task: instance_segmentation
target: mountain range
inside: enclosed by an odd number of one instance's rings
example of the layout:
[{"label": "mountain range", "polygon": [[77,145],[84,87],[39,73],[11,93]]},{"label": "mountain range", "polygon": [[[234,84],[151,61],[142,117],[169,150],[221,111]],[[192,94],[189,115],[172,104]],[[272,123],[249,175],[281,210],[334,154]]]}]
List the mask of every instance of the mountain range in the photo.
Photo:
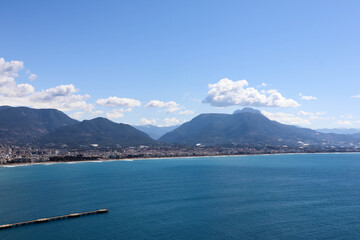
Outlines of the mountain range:
[{"label": "mountain range", "polygon": [[17,107],[1,106],[0,111],[0,143],[5,144],[24,145],[29,144],[47,146],[58,146],[66,145],[72,147],[95,145],[104,146],[137,146],[142,145],[169,144],[195,146],[249,146],[253,147],[262,146],[284,147],[289,146],[360,146],[360,134],[346,134],[323,133],[309,129],[283,124],[269,119],[256,109],[246,108],[236,111],[232,114],[221,114],[211,113],[198,115],[190,121],[179,126],[164,128],[153,126],[140,126],[134,127],[127,124],[116,123],[104,118],[97,118],[80,122],[69,117],[62,112],[54,109],[35,109],[24,107]]},{"label": "mountain range", "polygon": [[320,133],[314,130],[283,124],[269,119],[260,112],[251,108],[243,108],[245,109],[236,111],[232,114],[201,114],[190,121],[182,125],[173,131],[166,134],[159,139],[160,142],[172,144],[197,145],[196,144],[208,146],[224,145],[237,146],[262,146],[266,145],[275,146],[282,146],[317,145],[346,145],[358,140],[353,136]]},{"label": "mountain range", "polygon": [[149,145],[157,143],[144,132],[138,130],[127,124],[116,123],[104,118],[98,118],[90,120],[85,120],[80,122],[71,118],[64,113],[54,109],[36,109],[25,107],[18,107],[0,106],[0,143],[4,144],[25,145],[27,144],[56,146],[65,145],[76,147],[84,145],[97,144],[103,146],[121,145],[126,146]]}]

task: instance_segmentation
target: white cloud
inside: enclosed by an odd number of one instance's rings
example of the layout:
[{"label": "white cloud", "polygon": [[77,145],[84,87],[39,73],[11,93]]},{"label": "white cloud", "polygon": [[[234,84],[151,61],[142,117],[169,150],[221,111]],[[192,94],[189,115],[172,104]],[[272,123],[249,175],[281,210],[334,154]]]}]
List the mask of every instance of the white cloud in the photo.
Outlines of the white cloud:
[{"label": "white cloud", "polygon": [[302,118],[294,114],[292,114],[281,112],[273,113],[265,111],[262,111],[262,115],[263,114],[267,117],[272,120],[274,120],[284,124],[297,125],[308,125],[312,123],[307,119],[303,118]]},{"label": "white cloud", "polygon": [[4,58],[0,58],[0,76],[3,77],[17,77],[18,75],[18,71],[19,71],[24,68],[24,63],[21,61],[14,61],[6,62]]},{"label": "white cloud", "polygon": [[303,93],[299,93],[299,95],[303,101],[304,100],[309,101],[314,100],[318,100],[318,98],[313,96],[305,96],[301,94]]},{"label": "white cloud", "polygon": [[174,113],[182,109],[181,107],[170,107],[172,108],[167,108],[166,113]]},{"label": "white cloud", "polygon": [[141,102],[137,100],[129,98],[124,98],[112,97],[108,97],[110,98],[102,99],[98,99],[96,102],[96,104],[103,106],[112,107],[139,107],[141,106]]},{"label": "white cloud", "polygon": [[32,73],[29,75],[29,79],[32,81],[36,80],[37,76],[38,75]]},{"label": "white cloud", "polygon": [[34,92],[34,87],[29,84],[18,84],[16,83],[14,78],[18,76],[18,71],[19,71],[24,68],[24,66],[23,62],[19,61],[13,61],[7,62],[3,59],[5,58],[0,58],[0,96],[5,97],[23,97],[30,94]]},{"label": "white cloud", "polygon": [[180,123],[180,121],[174,117],[172,118],[166,118],[163,120],[164,124],[163,126],[171,126],[176,125]]},{"label": "white cloud", "polygon": [[299,110],[298,115],[303,116],[305,116],[311,119],[312,120],[318,119],[320,118],[318,114],[311,112],[300,111]]},{"label": "white cloud", "polygon": [[175,108],[179,106],[180,105],[173,101],[163,102],[165,101],[154,100],[152,100],[148,102],[145,106],[146,107],[163,108]]},{"label": "white cloud", "polygon": [[123,114],[124,112],[128,112],[131,111],[131,108],[127,109],[114,109],[111,111],[107,113],[106,112],[106,117],[113,120],[114,119],[118,119],[123,117],[124,116]]},{"label": "white cloud", "polygon": [[167,113],[177,113],[181,115],[191,114],[189,113],[193,111],[187,110],[186,110],[184,106],[181,106],[177,103],[173,101],[163,102],[165,101],[154,100],[150,100],[145,106],[145,107],[150,108],[163,108],[167,109],[164,111]]},{"label": "white cloud", "polygon": [[262,83],[261,85],[262,87],[266,87],[268,85],[266,83]]},{"label": "white cloud", "polygon": [[104,112],[100,110],[96,110],[98,111],[91,111],[90,114],[92,117],[101,116]]},{"label": "white cloud", "polygon": [[299,116],[303,116],[308,118],[310,120],[328,120],[331,118],[327,117],[322,116],[326,114],[325,112],[317,112],[315,113],[311,112],[299,111],[298,114]]},{"label": "white cloud", "polygon": [[37,75],[30,72],[30,70],[26,70],[26,75],[28,75],[28,78],[32,81],[36,80],[37,76]]},{"label": "white cloud", "polygon": [[280,94],[277,90],[271,90],[265,91],[261,93],[256,89],[252,87],[247,87],[249,83],[245,80],[233,81],[229,79],[225,78],[214,84],[208,84],[209,90],[206,97],[203,101],[204,103],[208,103],[213,106],[220,107],[224,107],[236,105],[243,106],[271,107],[298,107],[300,106],[295,100],[291,99],[287,99]]},{"label": "white cloud", "polygon": [[340,120],[335,123],[342,126],[349,126],[353,124],[348,120]]},{"label": "white cloud", "polygon": [[81,120],[83,117],[85,113],[86,112],[76,112],[71,114],[70,113],[70,117],[75,118],[73,119]]},{"label": "white cloud", "polygon": [[311,112],[300,111],[299,110],[298,115],[305,116],[311,116],[315,115],[315,114]]},{"label": "white cloud", "polygon": [[180,111],[179,114],[182,115],[190,115],[194,114],[194,111],[190,110],[183,110],[185,111]]},{"label": "white cloud", "polygon": [[89,95],[75,95],[76,89],[72,84],[67,85],[63,85],[37,92],[33,86],[29,84],[17,84],[14,78],[18,76],[18,72],[24,68],[23,62],[19,61],[14,61],[6,62],[4,58],[0,58],[0,105],[22,106],[26,106],[40,108],[54,108],[65,111],[68,110],[90,109],[92,106],[86,103],[86,99],[90,97]]},{"label": "white cloud", "polygon": [[301,99],[304,100],[310,101],[311,100],[317,100],[317,97],[311,96],[302,96]]},{"label": "white cloud", "polygon": [[0,96],[7,97],[17,97],[22,98],[20,97],[25,97],[34,92],[35,90],[33,86],[29,84],[18,84],[14,81],[10,79],[14,79],[13,78],[9,78],[9,82],[8,80],[6,83],[3,81],[2,80],[0,76]]},{"label": "white cloud", "polygon": [[37,92],[33,93],[29,98],[32,104],[42,108],[50,107],[66,111],[73,110],[81,109],[85,109],[88,111],[92,111],[93,106],[85,101],[91,97],[87,94],[83,95],[77,95],[73,93],[79,92],[72,83],[67,85],[62,85]]},{"label": "white cloud", "polygon": [[358,95],[351,96],[351,98],[360,98],[360,94]]},{"label": "white cloud", "polygon": [[73,84],[68,84],[70,85],[62,85],[52,88],[44,90],[43,90],[40,92],[35,93],[32,97],[34,100],[43,101],[47,101],[52,100],[57,97],[61,97],[68,96],[78,91]]},{"label": "white cloud", "polygon": [[156,121],[158,120],[154,119],[141,118],[140,121],[143,125],[154,125],[158,122]]}]

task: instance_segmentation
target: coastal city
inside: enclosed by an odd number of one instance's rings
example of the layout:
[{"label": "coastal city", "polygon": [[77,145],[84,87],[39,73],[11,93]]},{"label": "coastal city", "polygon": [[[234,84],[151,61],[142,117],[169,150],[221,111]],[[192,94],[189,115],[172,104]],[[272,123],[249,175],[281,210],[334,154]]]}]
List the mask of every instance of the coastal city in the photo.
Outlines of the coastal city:
[{"label": "coastal city", "polygon": [[269,146],[261,147],[229,147],[177,146],[166,145],[152,146],[117,147],[107,148],[101,148],[97,146],[93,146],[76,149],[68,148],[45,148],[30,146],[12,146],[0,145],[0,165],[25,164],[59,162],[71,162],[109,160],[114,160],[160,158],[190,157],[211,156],[253,155],[256,154],[274,154],[297,153],[323,153],[346,152],[360,152],[360,147],[337,147],[333,146],[329,147],[304,146],[296,147],[273,147]]},{"label": "coastal city", "polygon": [[161,240],[316,239],[345,240],[360,239],[360,30],[360,0],[280,0],[276,1],[222,0],[184,1],[109,0],[101,1],[71,0],[55,1],[37,0],[33,1],[0,0],[0,240],[72,240],[76,239],[97,240]]}]

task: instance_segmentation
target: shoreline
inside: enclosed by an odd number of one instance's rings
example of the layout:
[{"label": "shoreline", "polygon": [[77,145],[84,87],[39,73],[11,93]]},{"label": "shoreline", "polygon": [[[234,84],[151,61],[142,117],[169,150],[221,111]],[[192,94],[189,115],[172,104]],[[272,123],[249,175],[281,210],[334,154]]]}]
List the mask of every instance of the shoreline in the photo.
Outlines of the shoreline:
[{"label": "shoreline", "polygon": [[252,154],[230,155],[217,155],[195,156],[188,156],[166,157],[162,157],[140,158],[135,158],[113,159],[98,159],[94,160],[74,161],[46,161],[42,162],[24,163],[18,163],[2,164],[1,163],[0,168],[4,167],[5,168],[17,167],[37,165],[45,165],[62,164],[60,163],[66,164],[89,163],[94,163],[111,162],[120,161],[129,162],[141,160],[151,160],[174,159],[190,159],[194,158],[217,157],[232,157],[255,156],[260,156],[283,155],[293,155],[316,154],[360,154],[360,152],[316,152],[314,153],[276,153],[256,154]]}]

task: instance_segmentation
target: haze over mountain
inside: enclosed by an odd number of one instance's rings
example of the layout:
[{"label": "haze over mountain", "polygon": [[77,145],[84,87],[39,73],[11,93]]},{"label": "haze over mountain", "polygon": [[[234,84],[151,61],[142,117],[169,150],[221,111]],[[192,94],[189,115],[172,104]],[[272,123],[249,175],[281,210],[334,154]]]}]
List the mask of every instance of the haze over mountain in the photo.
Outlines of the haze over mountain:
[{"label": "haze over mountain", "polygon": [[55,109],[34,109],[26,107],[20,107],[0,106],[0,143],[15,144],[24,144],[36,140],[42,136],[51,132],[60,127],[64,126],[78,123],[78,121],[71,118],[62,112]]},{"label": "haze over mountain", "polygon": [[337,145],[348,144],[355,139],[343,135],[319,133],[313,130],[283,124],[270,120],[258,111],[251,108],[245,108],[242,110],[238,110],[231,114],[201,114],[190,121],[182,125],[173,131],[166,134],[159,139],[160,142],[175,144],[195,145],[199,143],[205,145],[233,145],[260,146],[264,145],[279,146],[298,146],[302,144],[317,145],[332,144]]},{"label": "haze over mountain", "polygon": [[154,140],[145,133],[127,124],[117,123],[111,121],[105,118],[99,118],[101,117],[90,120],[85,120],[79,123],[58,128],[57,130],[45,136],[41,140],[41,144],[47,144],[60,145],[65,144],[74,147],[84,145],[97,144],[101,146],[111,146],[116,145],[127,146],[152,145],[156,143]]},{"label": "haze over mountain", "polygon": [[324,133],[328,133],[343,134],[355,134],[360,133],[360,129],[352,128],[336,128],[332,129],[316,129],[316,131]]},{"label": "haze over mountain", "polygon": [[132,126],[135,127],[137,129],[146,133],[151,137],[156,140],[158,139],[165,134],[172,131],[178,127],[179,125],[170,126],[166,127],[160,127],[152,125],[143,125],[139,126]]}]

